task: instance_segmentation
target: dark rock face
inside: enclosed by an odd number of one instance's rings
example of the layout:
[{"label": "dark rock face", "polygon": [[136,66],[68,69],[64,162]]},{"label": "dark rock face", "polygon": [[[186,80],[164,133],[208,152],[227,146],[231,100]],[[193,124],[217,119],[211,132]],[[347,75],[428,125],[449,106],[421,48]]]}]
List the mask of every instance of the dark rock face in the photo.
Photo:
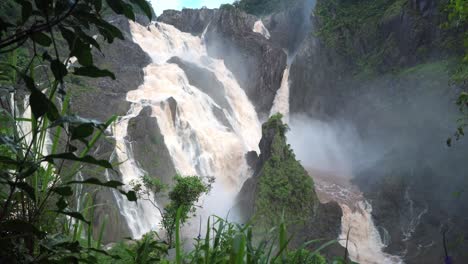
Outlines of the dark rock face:
[{"label": "dark rock face", "polygon": [[100,43],[103,54],[96,51],[93,54],[95,64],[111,71],[115,74],[117,79],[113,80],[109,78],[89,79],[85,79],[83,86],[88,89],[84,92],[77,92],[73,85],[68,92],[72,94],[72,110],[82,116],[99,120],[105,121],[113,115],[125,115],[129,108],[129,104],[125,100],[127,92],[136,89],[143,83],[144,77],[143,68],[147,66],[151,61],[150,57],[136,44],[132,41],[128,21],[122,18],[112,19],[114,25],[118,27],[124,33],[125,39],[124,41],[116,39],[111,45],[104,43]]},{"label": "dark rock face", "polygon": [[[266,163],[275,156],[274,152],[278,152],[278,133],[280,133],[277,127],[270,127],[265,123],[262,128],[262,138],[259,145],[261,153],[258,157],[256,152],[251,152],[247,153],[248,162],[250,166],[254,166],[254,175],[245,182],[237,198],[237,208],[243,216],[245,222],[248,220],[256,213],[256,200],[258,196],[259,189],[259,185]],[[334,202],[323,204],[319,203],[315,191],[312,191],[309,203],[313,208],[305,223],[301,225],[297,225],[289,227],[291,233],[295,235],[292,245],[300,246],[305,242],[318,237],[331,240],[336,239],[340,232],[342,211],[338,204]],[[337,252],[341,252],[342,248],[338,245],[335,247],[330,248],[324,252],[328,256],[338,256]],[[286,158],[288,152],[286,144],[279,151],[279,155],[275,159],[279,162]]]},{"label": "dark rock face", "polygon": [[304,41],[291,65],[290,74],[290,109],[291,113],[306,113],[311,116],[317,118],[324,119],[328,116],[334,115],[341,107],[344,96],[338,91],[337,83],[344,78],[345,70],[341,63],[341,61],[334,52],[329,50],[314,36],[309,36]]},{"label": "dark rock face", "polygon": [[135,156],[134,157],[140,167],[148,173],[148,176],[158,178],[165,184],[172,184],[172,178],[177,174],[168,150],[164,142],[164,137],[161,133],[156,118],[151,116],[152,111],[150,107],[144,107],[138,116],[129,120],[128,127],[128,139],[132,147]]},{"label": "dark rock face", "polygon": [[433,15],[438,11],[437,8],[438,1],[434,0],[411,0],[410,2],[411,6],[414,10],[418,10],[423,16],[424,17],[432,16]]},{"label": "dark rock face", "polygon": [[[321,38],[315,36],[324,22],[317,17],[313,17],[313,30],[303,42],[292,64],[290,74],[290,97],[291,113],[298,112],[325,119],[336,114],[346,102],[350,89],[348,89],[356,74],[360,74],[369,69],[363,69],[358,65],[359,59],[373,57],[378,58],[378,63],[374,65],[372,61],[365,61],[360,63],[367,63],[377,75],[387,73],[405,67],[409,67],[433,59],[439,58],[445,55],[443,49],[439,48],[444,38],[439,26],[441,17],[436,2],[431,0],[423,1],[414,0],[407,4],[402,5],[398,11],[386,12],[378,19],[376,31],[371,34],[365,32],[365,25],[361,25],[356,28],[343,28],[335,37],[343,40],[339,42],[349,54],[343,54],[343,51],[326,44]],[[317,5],[324,1],[319,0]],[[380,49],[380,53],[374,53]]]},{"label": "dark rock face", "polygon": [[217,11],[216,9],[183,9],[182,11],[172,10],[165,10],[162,15],[157,18],[157,21],[172,25],[181,31],[190,33],[194,35],[198,35],[202,34],[205,29],[208,25]]},{"label": "dark rock face", "polygon": [[[457,262],[465,263],[468,256],[457,241],[466,241],[468,225],[465,205],[462,201],[467,199],[465,194],[455,199],[453,194],[459,185],[466,185],[466,180],[460,177],[466,166],[462,159],[466,154],[466,142],[448,150],[443,142],[453,133],[455,125],[447,120],[455,120],[458,114],[453,103],[458,92],[454,87],[450,87],[446,69],[438,60],[445,58],[447,51],[439,48],[445,33],[440,30],[439,1],[425,0],[411,0],[397,12],[380,20],[376,39],[386,40],[382,44],[357,33],[360,29],[352,28],[341,32],[342,42],[347,43],[347,50],[354,52],[357,57],[370,53],[377,46],[388,45],[380,64],[374,67],[375,72],[371,75],[355,76],[357,67],[356,62],[324,43],[323,39],[310,35],[303,42],[295,59],[292,64],[290,73],[291,91],[290,97],[291,113],[306,113],[315,119],[340,121],[345,120],[353,125],[366,144],[385,153],[385,155],[355,171],[356,183],[372,206],[374,222],[389,244],[384,250],[391,254],[403,255],[405,263],[443,263],[443,231],[446,231],[447,243],[454,242],[448,253]],[[315,19],[316,27],[320,28],[321,22]]]},{"label": "dark rock face", "polygon": [[[257,18],[235,9],[225,9],[209,11],[205,9],[198,10],[168,11],[164,13],[157,19],[159,21],[173,25],[182,31],[198,35],[203,32],[202,25],[209,26],[205,35],[205,39],[209,55],[216,58],[223,59],[226,65],[233,73],[239,83],[255,106],[257,111],[261,114],[268,114],[272,106],[273,101],[277,91],[281,85],[282,74],[286,66],[286,55],[280,48],[264,38],[261,34],[253,32],[253,26]],[[191,21],[196,27],[189,27],[185,26],[186,21]]]},{"label": "dark rock face", "polygon": [[[123,18],[110,18],[113,24],[121,29],[125,37],[124,41],[116,39],[112,45],[105,43],[99,39],[103,54],[97,52],[93,53],[95,63],[102,68],[108,69],[115,73],[117,80],[113,80],[105,78],[93,79],[82,79],[68,86],[67,92],[71,94],[71,111],[83,117],[104,121],[115,115],[122,116],[126,114],[130,106],[126,99],[127,92],[136,89],[143,83],[144,77],[143,68],[149,64],[151,60],[147,54],[136,44],[132,41],[128,21]],[[87,187],[84,191],[93,195],[95,204],[105,204],[94,209],[95,230],[99,230],[103,220],[107,215],[108,221],[103,239],[104,243],[117,241],[131,235],[125,219],[118,209],[114,194],[107,188],[95,188]],[[111,160],[115,146],[114,142],[110,135],[106,135],[107,139],[100,140],[92,151],[93,156],[99,159]],[[108,181],[103,172],[87,165],[81,171],[83,178],[95,177],[103,181]],[[113,171],[108,171],[110,179],[122,181],[121,175]]]},{"label": "dark rock face", "polygon": [[253,26],[256,19],[255,18],[237,10],[221,10],[211,23],[206,36],[208,52],[211,56],[218,58],[223,59],[226,65],[233,73],[243,89],[245,90],[249,98],[253,103],[260,114],[268,114],[272,106],[273,101],[277,91],[280,88],[283,72],[286,67],[286,55],[282,50],[271,43],[261,35],[252,31]]},{"label": "dark rock face", "polygon": [[218,120],[222,124],[228,129],[233,130],[233,129],[226,116],[222,109],[226,109],[226,111],[232,112],[231,107],[227,99],[223,85],[217,78],[214,73],[195,64],[183,60],[178,57],[173,57],[167,62],[176,64],[184,71],[191,85],[196,87],[211,97],[221,108],[215,107],[211,109],[214,115]]},{"label": "dark rock face", "polygon": [[[128,225],[117,204],[117,200],[115,198],[114,190],[102,187],[84,186],[82,194],[91,194],[94,202],[94,204],[103,205],[95,207],[93,219],[95,228],[93,230],[94,237],[99,237],[99,231],[104,220],[107,219],[106,228],[103,238],[103,243],[107,244],[108,243],[118,241],[123,238],[132,236]],[[98,159],[110,160],[111,164],[118,161],[113,159],[113,153],[115,148],[115,144],[112,138],[109,137],[100,141],[95,149],[93,156]],[[94,177],[103,181],[108,181],[103,170],[96,170],[96,167],[84,166],[81,170],[81,174],[84,179]],[[107,173],[111,180],[121,181],[122,177],[119,172],[108,170]]]},{"label": "dark rock face", "polygon": [[223,85],[217,78],[214,73],[206,69],[200,67],[193,63],[184,60],[178,57],[173,57],[167,62],[176,64],[184,71],[189,81],[190,85],[194,86],[198,88],[202,91],[207,94],[220,106],[230,111],[232,110],[227,100]]},{"label": "dark rock face", "polygon": [[257,162],[259,157],[256,151],[251,151],[246,154],[247,165],[248,164],[250,168],[254,170],[256,167]]},{"label": "dark rock face", "polygon": [[298,49],[303,40],[304,40],[311,31],[311,18],[313,6],[315,1],[307,0],[298,1],[292,6],[280,12],[272,14],[262,19],[265,26],[268,30],[271,36],[271,41],[277,44],[288,51],[288,54],[293,55]]}]

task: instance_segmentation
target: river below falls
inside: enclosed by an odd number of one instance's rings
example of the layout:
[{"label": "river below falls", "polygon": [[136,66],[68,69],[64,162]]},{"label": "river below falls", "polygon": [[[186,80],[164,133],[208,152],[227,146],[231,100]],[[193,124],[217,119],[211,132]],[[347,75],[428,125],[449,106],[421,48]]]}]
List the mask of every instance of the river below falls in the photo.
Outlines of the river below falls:
[{"label": "river below falls", "polygon": [[313,176],[317,195],[322,203],[333,201],[337,202],[340,206],[343,212],[341,228],[341,233],[338,239],[340,244],[345,248],[348,241],[348,252],[351,259],[361,264],[398,264],[403,263],[402,259],[398,256],[388,254],[383,251],[386,246],[382,240],[377,228],[372,218],[372,208],[369,202],[367,202],[358,188],[350,183],[349,179],[338,177],[334,175],[311,169],[308,169],[309,174]]}]

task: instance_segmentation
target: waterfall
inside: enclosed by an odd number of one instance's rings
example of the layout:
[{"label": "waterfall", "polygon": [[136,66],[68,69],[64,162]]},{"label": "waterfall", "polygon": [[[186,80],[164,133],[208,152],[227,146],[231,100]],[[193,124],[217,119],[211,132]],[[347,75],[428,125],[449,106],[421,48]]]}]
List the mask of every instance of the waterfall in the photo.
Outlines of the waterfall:
[{"label": "waterfall", "polygon": [[345,248],[348,237],[348,250],[350,259],[362,264],[391,264],[402,263],[401,257],[388,254],[383,251],[388,244],[389,240],[388,233],[382,232],[387,235],[382,238],[372,216],[372,206],[365,198],[358,188],[351,183],[355,162],[359,162],[362,158],[359,153],[363,152],[367,155],[372,152],[360,146],[360,139],[353,129],[343,124],[337,124],[315,120],[295,115],[291,117],[289,125],[291,129],[288,139],[297,157],[313,178],[317,195],[321,202],[335,201],[341,208],[343,214],[341,220],[341,231],[338,238],[340,244]]},{"label": "waterfall", "polygon": [[[127,114],[119,119],[112,129],[112,134],[116,142],[116,146],[112,158],[116,158],[120,165],[118,168],[122,176],[122,180],[125,185],[128,185],[133,182],[139,182],[145,173],[138,165],[134,158],[131,142],[128,142],[127,137],[127,133],[128,123],[130,119],[137,116],[143,107],[137,104],[133,104]],[[114,189],[113,194],[120,212],[124,215],[131,233],[134,238],[140,238],[149,231],[157,228],[161,220],[161,216],[159,212],[150,201],[140,199],[137,204],[130,202]],[[106,176],[107,180],[111,180],[108,169],[106,172]],[[151,195],[148,199],[155,199]]]},{"label": "waterfall", "polygon": [[[128,120],[137,115],[143,107],[148,106],[152,108],[152,116],[155,117],[177,172],[182,175],[214,176],[216,180],[214,188],[204,199],[202,212],[207,215],[214,214],[225,215],[233,205],[234,198],[243,183],[249,176],[246,161],[244,155],[249,151],[258,151],[258,143],[261,137],[261,127],[255,110],[244,91],[221,60],[209,58],[202,38],[183,33],[172,26],[161,23],[156,23],[147,28],[130,21],[130,27],[134,41],[151,57],[152,63],[144,69],[144,83],[137,89],[127,93],[127,101],[132,103],[131,109],[126,116],[120,118],[113,132],[117,143],[116,155],[121,163],[119,168],[125,184],[137,179],[144,173],[138,166],[134,159],[131,144],[126,141]],[[201,88],[191,85],[186,73],[176,64],[167,61],[176,56],[214,74],[222,85],[228,106],[224,108],[216,103],[214,99]],[[154,210],[139,202],[138,209],[119,198],[119,207],[131,227],[132,235],[136,237],[156,227],[161,218]],[[225,116],[224,121],[220,120],[219,115]]]},{"label": "waterfall", "polygon": [[270,116],[276,114],[276,113],[280,113],[284,116],[283,120],[285,123],[289,123],[289,95],[290,91],[289,76],[290,66],[288,65],[284,71],[282,79],[281,85],[276,94],[271,111],[270,112]]},{"label": "waterfall", "polygon": [[356,208],[352,209],[348,205],[341,203],[340,205],[343,211],[342,222],[342,231],[339,237],[339,241],[342,246],[345,247],[349,232],[348,250],[350,258],[354,261],[365,264],[390,264],[403,263],[400,257],[384,253],[382,250],[386,245],[382,241],[381,237],[376,227],[372,218],[372,207],[367,201],[363,200],[361,201],[356,201],[354,204]]}]

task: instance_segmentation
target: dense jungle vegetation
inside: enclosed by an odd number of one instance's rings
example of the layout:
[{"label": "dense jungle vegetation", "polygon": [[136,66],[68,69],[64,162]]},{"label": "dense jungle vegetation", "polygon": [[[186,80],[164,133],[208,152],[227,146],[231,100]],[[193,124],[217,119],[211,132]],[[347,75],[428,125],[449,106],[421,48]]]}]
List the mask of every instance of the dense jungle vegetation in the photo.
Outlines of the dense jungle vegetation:
[{"label": "dense jungle vegetation", "polygon": [[[119,78],[110,71],[94,64],[92,50],[100,51],[102,43],[93,37],[97,33],[109,44],[124,38],[121,30],[106,20],[107,15],[119,15],[135,21],[136,13],[152,19],[154,13],[146,0],[7,0],[0,3],[0,263],[307,263],[316,264],[329,263],[319,252],[336,241],[312,240],[297,248],[288,248],[291,237],[287,232],[286,221],[275,221],[276,226],[260,237],[255,237],[255,224],[238,225],[213,215],[206,224],[206,233],[193,240],[194,248],[186,252],[181,239],[180,228],[196,210],[195,204],[202,195],[210,191],[212,180],[195,176],[174,176],[174,185],[170,188],[149,177],[145,178],[129,187],[118,181],[106,181],[105,177],[82,179],[78,177],[82,165],[93,165],[98,172],[115,169],[117,165],[94,157],[91,151],[117,117],[111,116],[105,122],[79,117],[70,111],[71,83],[74,78]],[[167,194],[169,202],[165,208],[157,208],[163,217],[164,235],[153,231],[137,241],[129,240],[107,247],[102,243],[102,235],[106,230],[106,219],[102,219],[98,228],[92,224],[95,205],[89,195],[78,196],[79,189],[89,185],[113,189],[129,201],[137,203],[139,199],[148,199],[148,191]],[[313,185],[288,147],[285,153],[276,152],[263,171],[267,177],[262,178],[258,208],[263,215],[278,217],[282,207],[288,207],[287,215],[308,212],[313,209],[304,203],[302,194],[313,192]],[[386,19],[405,4],[405,0],[349,1],[348,11],[336,10],[336,15],[342,19],[327,19],[319,35],[328,43],[349,56],[354,56],[353,51],[343,46],[347,42],[336,38],[335,31],[346,25],[366,25],[360,29],[371,37],[377,15]],[[459,68],[453,75],[453,81],[466,86],[468,67],[468,0],[449,0],[443,8],[448,16],[443,25],[446,29],[458,32],[465,44],[464,58],[458,61]],[[292,1],[240,0],[233,5],[255,15],[267,14],[286,7]],[[463,137],[468,117],[468,93],[462,92],[457,103],[462,113],[455,138]],[[379,64],[386,51],[375,46],[370,55],[357,59],[362,67]],[[292,186],[286,184],[279,188],[271,185],[270,178],[281,181],[300,181],[303,189],[297,191],[297,182]],[[283,149],[286,142],[283,131],[275,140],[273,149]],[[286,129],[279,116],[273,116],[266,125]],[[331,263],[352,263],[344,257],[335,258]],[[328,1],[327,8],[336,8],[335,1]],[[282,177],[286,174],[300,177],[293,180]],[[271,204],[272,196],[281,198],[280,202]],[[367,17],[359,16],[363,12],[374,14]],[[272,204],[276,215],[269,215]],[[324,10],[319,7],[318,16]]]},{"label": "dense jungle vegetation", "polygon": [[[116,119],[115,115],[104,122],[75,115],[70,109],[73,82],[81,78],[117,78],[110,70],[97,67],[94,63],[92,50],[100,51],[102,43],[94,38],[94,34],[99,34],[109,44],[125,38],[120,29],[106,21],[106,17],[114,13],[135,21],[136,15],[145,14],[150,20],[154,12],[146,0],[75,0],[10,0],[0,2],[0,85],[1,90],[0,163],[0,262],[5,263],[277,263],[326,263],[325,259],[319,254],[320,250],[337,241],[311,241],[299,249],[288,249],[289,238],[284,222],[260,238],[253,238],[253,224],[237,225],[214,216],[206,224],[206,234],[194,239],[194,249],[186,253],[181,241],[180,228],[196,210],[195,204],[202,194],[209,192],[212,180],[194,176],[185,177],[175,176],[173,185],[170,189],[157,180],[147,176],[129,186],[114,180],[108,181],[104,176],[104,170],[114,170],[116,164],[92,156],[92,151],[96,143],[104,137],[106,130]],[[86,185],[113,189],[129,201],[137,203],[139,199],[149,199],[149,192],[166,193],[169,201],[165,208],[154,207],[162,214],[164,234],[152,232],[137,241],[123,241],[111,247],[103,246],[102,239],[108,218],[94,219],[95,204],[91,195],[80,191]],[[102,177],[82,179],[80,172],[84,165],[95,167]],[[284,137],[278,144],[285,144]]]}]

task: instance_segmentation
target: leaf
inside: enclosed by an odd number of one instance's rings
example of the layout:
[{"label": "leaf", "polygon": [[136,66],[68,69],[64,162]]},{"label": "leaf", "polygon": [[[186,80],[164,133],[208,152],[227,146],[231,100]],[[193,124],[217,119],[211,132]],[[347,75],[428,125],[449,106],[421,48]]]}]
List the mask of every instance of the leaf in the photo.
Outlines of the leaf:
[{"label": "leaf", "polygon": [[46,51],[45,51],[42,56],[43,60],[50,61],[52,61],[53,60],[49,53]]},{"label": "leaf", "polygon": [[124,186],[124,184],[118,181],[114,181],[102,182],[98,179],[96,178],[89,178],[89,179],[82,181],[71,181],[66,184],[86,184],[97,185],[106,187],[115,188],[119,187]]},{"label": "leaf", "polygon": [[71,129],[71,140],[82,139],[86,138],[92,135],[94,131],[94,128],[92,124],[82,124],[74,128],[73,126]]},{"label": "leaf", "polygon": [[8,29],[6,28],[13,27],[14,25],[10,23],[5,21],[0,18],[0,32],[6,31]]},{"label": "leaf", "polygon": [[69,241],[65,242],[59,243],[54,246],[54,248],[62,248],[70,251],[74,253],[80,253],[80,252],[82,248],[79,242],[80,241],[76,241],[70,242]]},{"label": "leaf", "polygon": [[54,10],[55,16],[59,16],[60,15],[67,10],[68,10],[69,6],[69,1],[65,0],[59,0],[61,1],[56,1],[54,7],[55,7]]},{"label": "leaf", "polygon": [[56,80],[62,81],[64,76],[66,76],[68,72],[66,67],[62,62],[57,59],[51,62],[51,69]]},{"label": "leaf", "polygon": [[25,23],[32,14],[32,4],[28,1],[19,1],[17,0],[17,2],[20,2],[21,6],[22,22]]},{"label": "leaf", "polygon": [[74,73],[75,75],[91,77],[95,78],[98,77],[109,77],[113,79],[114,80],[116,79],[115,75],[111,72],[107,70],[103,70],[98,68],[94,66],[89,66],[85,67],[75,68],[75,72]]},{"label": "leaf", "polygon": [[98,160],[93,157],[88,155],[83,157],[77,157],[75,154],[71,153],[62,153],[60,154],[54,154],[44,157],[44,161],[47,161],[53,163],[54,158],[55,159],[60,159],[77,161],[85,163],[87,163],[95,165],[109,169],[112,169],[112,165],[106,160]]},{"label": "leaf", "polygon": [[8,220],[2,223],[0,223],[0,230],[8,231],[10,232],[22,234],[33,234],[37,237],[39,238],[43,238],[45,234],[38,229],[33,225],[32,224],[21,220],[15,219],[13,220]]},{"label": "leaf", "polygon": [[31,35],[31,39],[36,43],[42,46],[49,47],[52,43],[52,41],[50,37],[45,34],[41,32],[36,32]]},{"label": "leaf", "polygon": [[97,13],[99,13],[101,11],[102,7],[102,0],[95,0],[93,1],[94,7]]},{"label": "leaf", "polygon": [[70,54],[70,56],[75,56],[80,64],[83,66],[93,66],[93,59],[90,45],[89,45],[85,43],[80,39],[79,38],[75,38],[73,49]]},{"label": "leaf", "polygon": [[40,167],[39,165],[34,163],[28,162],[27,162],[23,165],[27,165],[23,168],[22,168],[18,175],[18,178],[23,179],[28,177],[35,173]]},{"label": "leaf", "polygon": [[17,161],[12,159],[12,158],[4,156],[0,156],[0,164],[13,165],[17,165],[18,163]]},{"label": "leaf", "polygon": [[107,43],[112,43],[114,39],[114,38],[118,38],[124,41],[124,37],[122,33],[119,28],[116,27],[104,20],[91,15],[88,13],[79,13],[80,18],[85,19],[91,23],[95,24],[95,25],[98,29],[99,33],[104,36],[104,38],[109,42]]},{"label": "leaf", "polygon": [[135,15],[134,15],[132,6],[126,3],[121,0],[106,0],[106,1],[108,5],[116,14],[125,15],[127,18],[132,20],[135,21]]},{"label": "leaf", "polygon": [[61,198],[57,201],[56,205],[59,211],[63,211],[68,205],[68,204],[64,198],[63,197],[59,197]]},{"label": "leaf", "polygon": [[[36,201],[35,190],[34,188],[27,183],[25,182],[18,182],[17,184],[16,182],[16,187],[21,190],[25,192],[30,198],[31,200]],[[12,182],[8,184],[10,185],[15,184]]]},{"label": "leaf", "polygon": [[30,90],[31,94],[29,98],[30,106],[31,106],[31,110],[36,119],[46,114],[48,118],[52,121],[54,121],[60,116],[58,111],[55,105],[40,91],[39,91],[34,83],[34,80],[29,76],[25,74],[18,68],[10,65],[10,67],[17,71],[25,83],[26,87]]},{"label": "leaf", "polygon": [[59,210],[56,210],[52,212],[54,212],[65,215],[69,216],[76,219],[84,222],[88,224],[90,224],[90,222],[86,220],[82,214],[78,212],[71,212]]},{"label": "leaf", "polygon": [[82,40],[83,41],[88,44],[88,45],[93,46],[99,50],[101,53],[101,49],[99,44],[93,37],[89,36],[85,33],[79,28],[76,28],[75,32],[77,33]]},{"label": "leaf", "polygon": [[62,116],[52,123],[49,127],[50,128],[51,128],[65,124],[76,126],[84,124],[90,124],[94,127],[102,130],[106,128],[105,124],[97,120],[84,118],[76,115],[64,115],[66,116]]},{"label": "leaf", "polygon": [[35,89],[30,92],[32,93],[31,94],[29,100],[31,108],[31,110],[35,118],[37,119],[47,114],[47,117],[52,121],[54,121],[60,117],[58,110],[54,104],[50,101],[48,97],[43,94],[43,93],[36,89]]},{"label": "leaf", "polygon": [[145,0],[130,0],[134,3],[143,11],[150,21],[152,20],[152,9],[149,3]]},{"label": "leaf", "polygon": [[13,138],[8,136],[0,135],[0,145],[3,145],[9,148],[9,149],[15,153],[20,149],[20,146],[17,145]]},{"label": "leaf", "polygon": [[59,27],[62,37],[66,40],[70,50],[72,50],[74,46],[75,40],[77,37],[77,35],[72,31],[64,27],[61,26]]},{"label": "leaf", "polygon": [[128,201],[135,202],[137,201],[137,196],[135,192],[134,191],[130,191],[126,192],[122,190],[119,190],[119,192],[127,197]]},{"label": "leaf", "polygon": [[56,187],[52,189],[52,191],[62,196],[71,196],[73,195],[73,191],[71,187],[69,186],[59,186],[61,187]]},{"label": "leaf", "polygon": [[38,9],[43,10],[47,10],[50,6],[52,2],[52,0],[35,0],[35,3]]}]

